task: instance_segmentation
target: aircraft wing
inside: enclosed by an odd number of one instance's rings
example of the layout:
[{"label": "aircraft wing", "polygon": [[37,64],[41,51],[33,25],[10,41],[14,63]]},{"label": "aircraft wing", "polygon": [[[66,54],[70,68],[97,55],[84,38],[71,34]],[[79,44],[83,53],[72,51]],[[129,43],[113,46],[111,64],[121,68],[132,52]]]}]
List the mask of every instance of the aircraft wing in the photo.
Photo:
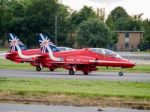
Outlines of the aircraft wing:
[{"label": "aircraft wing", "polygon": [[6,52],[0,54],[0,58],[5,58],[5,56],[10,54],[12,53]]},{"label": "aircraft wing", "polygon": [[1,53],[0,56],[4,56],[8,54],[12,54],[8,52],[4,52],[6,53]]}]

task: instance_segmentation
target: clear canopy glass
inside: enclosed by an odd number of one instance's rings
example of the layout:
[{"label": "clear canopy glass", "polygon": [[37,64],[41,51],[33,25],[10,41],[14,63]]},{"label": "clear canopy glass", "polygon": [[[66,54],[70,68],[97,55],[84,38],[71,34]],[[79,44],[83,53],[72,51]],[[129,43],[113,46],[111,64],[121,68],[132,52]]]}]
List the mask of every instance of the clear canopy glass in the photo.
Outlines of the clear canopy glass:
[{"label": "clear canopy glass", "polygon": [[96,53],[101,54],[112,57],[117,58],[123,58],[115,52],[107,49],[101,48],[90,48],[91,51]]}]

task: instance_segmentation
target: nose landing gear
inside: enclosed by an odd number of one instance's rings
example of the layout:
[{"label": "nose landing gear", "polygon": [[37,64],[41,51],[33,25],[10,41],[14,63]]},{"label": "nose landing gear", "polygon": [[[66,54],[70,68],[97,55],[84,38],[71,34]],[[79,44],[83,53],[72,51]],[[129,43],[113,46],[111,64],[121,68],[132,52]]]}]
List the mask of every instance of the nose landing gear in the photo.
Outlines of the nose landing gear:
[{"label": "nose landing gear", "polygon": [[36,65],[36,71],[41,71],[43,67],[40,63],[37,67]]},{"label": "nose landing gear", "polygon": [[75,71],[73,70],[69,70],[69,75],[74,75],[75,73]]},{"label": "nose landing gear", "polygon": [[124,75],[123,70],[123,69],[122,67],[120,73],[119,71],[119,76],[123,76]]},{"label": "nose landing gear", "polygon": [[119,72],[119,76],[123,76],[124,75],[123,72]]}]

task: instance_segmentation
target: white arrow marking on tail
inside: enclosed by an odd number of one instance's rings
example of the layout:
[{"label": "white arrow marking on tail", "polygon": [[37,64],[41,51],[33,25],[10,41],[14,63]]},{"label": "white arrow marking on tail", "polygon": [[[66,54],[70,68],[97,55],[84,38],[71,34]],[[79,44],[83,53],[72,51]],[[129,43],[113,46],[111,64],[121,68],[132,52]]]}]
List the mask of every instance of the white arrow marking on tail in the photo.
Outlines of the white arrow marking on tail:
[{"label": "white arrow marking on tail", "polygon": [[[54,56],[52,51],[48,45],[47,47],[49,55],[50,58],[54,61],[61,61],[61,58],[58,58]],[[41,33],[40,36],[41,36],[43,41],[45,40],[45,39]]]},{"label": "white arrow marking on tail", "polygon": [[[18,44],[16,44],[16,49],[17,47],[19,57],[20,57],[24,59],[32,58],[40,56],[41,55],[31,55],[29,56],[23,55],[21,50]],[[12,34],[11,33],[10,35],[13,40],[14,38]]]}]

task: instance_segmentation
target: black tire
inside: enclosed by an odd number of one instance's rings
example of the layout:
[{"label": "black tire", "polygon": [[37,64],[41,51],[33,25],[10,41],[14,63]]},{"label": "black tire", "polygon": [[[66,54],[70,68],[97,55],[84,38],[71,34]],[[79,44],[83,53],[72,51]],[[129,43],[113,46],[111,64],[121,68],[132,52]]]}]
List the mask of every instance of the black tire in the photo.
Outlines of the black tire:
[{"label": "black tire", "polygon": [[36,71],[41,71],[43,69],[39,66],[37,66],[36,69]]},{"label": "black tire", "polygon": [[54,70],[54,68],[49,68],[49,69],[52,73]]},{"label": "black tire", "polygon": [[123,72],[119,72],[119,76],[123,76]]},{"label": "black tire", "polygon": [[76,73],[72,70],[70,70],[69,73],[69,75],[74,75]]},{"label": "black tire", "polygon": [[83,75],[88,75],[90,73],[86,72],[82,72],[85,74]]}]

